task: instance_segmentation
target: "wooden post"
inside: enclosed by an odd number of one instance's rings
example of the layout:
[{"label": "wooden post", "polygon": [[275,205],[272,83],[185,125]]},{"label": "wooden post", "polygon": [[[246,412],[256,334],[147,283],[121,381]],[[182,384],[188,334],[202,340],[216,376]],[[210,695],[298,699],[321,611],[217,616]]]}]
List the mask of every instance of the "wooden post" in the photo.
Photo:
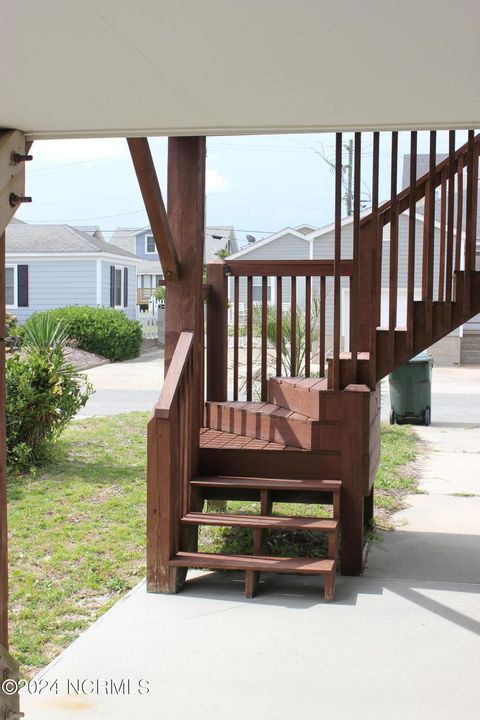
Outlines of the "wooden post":
[{"label": "wooden post", "polygon": [[[205,214],[205,175],[206,137],[180,137],[169,138],[168,153],[168,218],[180,266],[181,280],[166,280],[165,355],[165,376],[167,372],[180,333],[185,330],[194,332],[194,351],[195,361],[194,386],[196,390],[197,406],[194,410],[197,415],[199,428],[203,401],[203,358],[204,336],[203,301],[203,269]],[[198,446],[198,436],[195,441]]]},{"label": "wooden post", "polygon": [[7,487],[6,464],[6,426],[5,403],[5,274],[5,231],[0,235],[0,644],[8,650],[8,542],[7,519]]},{"label": "wooden post", "polygon": [[206,379],[207,387],[205,399],[215,401],[227,401],[227,382],[228,324],[228,279],[225,273],[226,265],[222,260],[207,264],[207,283],[210,287],[209,300],[207,304],[207,346],[206,350],[207,362]]},{"label": "wooden post", "polygon": [[361,575],[363,560],[364,504],[365,472],[368,467],[368,439],[370,390],[364,385],[350,385],[342,393],[343,418],[341,447],[342,455],[341,537],[341,574],[346,575]]}]

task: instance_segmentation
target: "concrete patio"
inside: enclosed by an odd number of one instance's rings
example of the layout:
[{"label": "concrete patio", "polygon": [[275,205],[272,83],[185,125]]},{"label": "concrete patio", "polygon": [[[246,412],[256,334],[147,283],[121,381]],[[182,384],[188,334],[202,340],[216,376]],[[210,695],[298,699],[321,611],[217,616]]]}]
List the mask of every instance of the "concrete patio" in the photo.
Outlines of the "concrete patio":
[{"label": "concrete patio", "polygon": [[[263,720],[309,717],[337,720],[386,717],[390,720],[477,719],[480,681],[480,480],[479,476],[480,420],[480,371],[478,369],[434,369],[433,426],[417,429],[426,449],[419,466],[422,494],[408,497],[408,507],[396,516],[397,531],[387,534],[370,548],[364,577],[339,577],[334,603],[323,603],[320,579],[264,575],[257,599],[244,601],[242,581],[234,574],[191,572],[185,589],[178,595],[148,595],[141,583],[36,677],[48,684],[41,694],[22,694],[22,709],[31,720],[67,720],[79,717],[98,720],[159,717],[180,720],[198,718],[239,720],[254,714]],[[47,689],[58,679],[58,694]]]}]

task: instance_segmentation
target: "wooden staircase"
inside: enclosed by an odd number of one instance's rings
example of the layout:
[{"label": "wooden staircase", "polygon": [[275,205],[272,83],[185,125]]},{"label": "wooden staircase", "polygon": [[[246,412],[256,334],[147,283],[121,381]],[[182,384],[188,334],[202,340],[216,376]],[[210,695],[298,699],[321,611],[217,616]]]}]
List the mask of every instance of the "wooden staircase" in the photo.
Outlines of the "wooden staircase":
[{"label": "wooden staircase", "polygon": [[[217,475],[192,478],[189,487],[189,510],[180,520],[182,527],[198,527],[202,525],[250,528],[253,532],[254,556],[209,554],[179,550],[171,561],[173,567],[195,567],[225,570],[243,570],[245,574],[245,592],[247,597],[253,597],[261,572],[290,573],[324,575],[324,600],[332,600],[337,563],[340,523],[341,481],[321,478],[304,479]],[[337,449],[340,425],[326,421],[329,392],[324,381],[301,378],[272,378],[269,382],[269,395],[275,403],[208,402],[204,411],[208,432],[217,431],[221,437],[227,434],[230,444],[244,446],[243,440],[262,441],[266,446],[275,445],[269,450],[270,456],[290,450],[317,451]],[[322,533],[328,538],[328,557],[322,560],[302,557],[272,557],[264,554],[265,534],[270,530],[298,531]],[[272,515],[272,508],[275,501],[303,503],[316,502],[332,504],[332,518]],[[203,512],[205,500],[233,500],[246,498],[260,502],[260,515]],[[225,445],[217,444],[217,452],[226,452]],[[299,410],[312,413],[314,417],[302,414]]]},{"label": "wooden staircase", "polygon": [[[398,193],[398,133],[391,134],[391,200],[379,205],[380,134],[372,133],[372,212],[361,218],[361,133],[354,133],[354,210],[348,256],[342,247],[342,133],[337,133],[335,164],[335,215],[332,260],[228,260],[208,264],[206,367],[203,373],[203,313],[199,311],[197,332],[181,332],[171,360],[161,395],[148,428],[148,590],[156,592],[177,592],[189,567],[244,571],[247,598],[254,595],[260,572],[323,574],[326,600],[333,598],[335,573],[359,576],[363,567],[364,528],[372,518],[374,483],[380,456],[380,379],[480,312],[480,273],[476,269],[476,246],[480,136],[468,130],[468,142],[457,149],[454,130],[449,132],[449,157],[436,164],[436,131],[430,131],[429,172],[417,179],[417,132],[410,133],[410,185]],[[301,557],[270,557],[266,552],[266,534],[277,529],[321,533],[328,539],[328,556],[323,560]],[[198,553],[198,528],[203,525],[249,528],[253,534],[253,552],[250,556]],[[332,504],[331,518],[282,517],[272,510],[277,502]],[[260,503],[259,514],[221,513],[205,512],[206,501],[254,500]],[[406,214],[408,237],[399,235],[400,216]],[[406,297],[405,320],[399,327],[401,297]],[[388,286],[388,307],[383,306],[385,281]],[[420,213],[423,231],[416,229]]]}]

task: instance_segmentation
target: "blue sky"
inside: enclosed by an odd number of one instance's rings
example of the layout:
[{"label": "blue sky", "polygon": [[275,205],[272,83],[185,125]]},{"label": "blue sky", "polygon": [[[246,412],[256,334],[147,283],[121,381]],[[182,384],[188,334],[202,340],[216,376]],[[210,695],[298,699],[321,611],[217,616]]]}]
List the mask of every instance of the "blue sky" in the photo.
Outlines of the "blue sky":
[{"label": "blue sky", "polygon": [[[284,227],[306,223],[321,227],[333,220],[333,175],[319,151],[334,159],[334,134],[311,134],[209,138],[207,165],[207,225],[234,225],[242,242],[247,232],[259,238]],[[142,226],[148,224],[125,139],[112,139],[86,140],[36,141],[31,149],[35,159],[27,166],[27,194],[33,195],[33,204],[22,207],[16,216],[28,222],[98,224],[108,239],[116,226]],[[166,198],[167,139],[151,138],[150,143],[162,189]],[[389,195],[390,155],[390,134],[381,133],[381,199]],[[364,133],[362,143],[362,187],[366,198],[370,189],[372,133]],[[399,184],[404,153],[409,152],[409,133],[399,133]],[[418,133],[419,152],[428,152],[428,133]],[[447,150],[447,132],[438,132],[437,148],[439,152]],[[457,144],[464,143],[465,133],[457,132]],[[345,142],[353,135],[345,133]]]}]

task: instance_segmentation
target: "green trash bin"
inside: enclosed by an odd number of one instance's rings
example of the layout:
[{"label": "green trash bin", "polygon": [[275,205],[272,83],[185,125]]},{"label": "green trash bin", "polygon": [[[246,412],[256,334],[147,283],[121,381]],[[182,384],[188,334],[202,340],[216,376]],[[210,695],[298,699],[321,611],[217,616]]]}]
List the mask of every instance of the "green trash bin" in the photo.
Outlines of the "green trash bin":
[{"label": "green trash bin", "polygon": [[419,422],[429,426],[431,419],[431,390],[433,357],[427,353],[421,353],[402,366],[394,370],[389,376],[390,402],[391,406],[390,419],[390,424]]}]

